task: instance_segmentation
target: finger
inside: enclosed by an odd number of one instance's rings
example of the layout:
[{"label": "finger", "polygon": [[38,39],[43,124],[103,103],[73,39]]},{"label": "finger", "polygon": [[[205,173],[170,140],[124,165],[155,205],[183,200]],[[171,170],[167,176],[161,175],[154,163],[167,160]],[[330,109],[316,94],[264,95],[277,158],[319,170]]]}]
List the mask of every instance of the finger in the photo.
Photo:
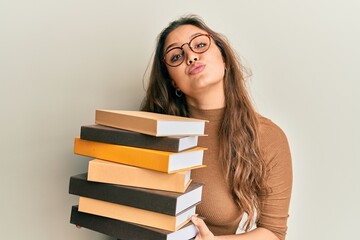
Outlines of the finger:
[{"label": "finger", "polygon": [[204,221],[200,218],[196,216],[192,216],[191,219],[191,220],[196,227],[197,227],[199,231],[199,235],[204,236],[208,236],[206,235],[211,234],[210,230],[209,230]]}]

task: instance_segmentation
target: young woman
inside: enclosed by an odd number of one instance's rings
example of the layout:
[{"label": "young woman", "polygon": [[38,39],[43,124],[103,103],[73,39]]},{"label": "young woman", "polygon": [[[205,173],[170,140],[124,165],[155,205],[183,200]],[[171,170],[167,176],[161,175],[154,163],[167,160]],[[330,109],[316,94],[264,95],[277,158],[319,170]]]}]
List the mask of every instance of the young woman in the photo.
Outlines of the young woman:
[{"label": "young woman", "polygon": [[186,16],[172,22],[159,35],[146,96],[142,104],[142,110],[209,120],[205,130],[208,136],[199,138],[199,145],[208,148],[204,156],[204,163],[207,167],[192,172],[192,180],[205,183],[201,203],[197,208],[197,213],[206,220],[193,216],[192,221],[200,229],[196,239],[208,240],[219,239],[260,240],[285,239],[292,184],[292,170],[291,157],[287,140],[282,130],[270,120],[262,116],[255,111],[246,89],[243,69],[236,55],[224,37],[207,27],[201,19],[195,16]]}]

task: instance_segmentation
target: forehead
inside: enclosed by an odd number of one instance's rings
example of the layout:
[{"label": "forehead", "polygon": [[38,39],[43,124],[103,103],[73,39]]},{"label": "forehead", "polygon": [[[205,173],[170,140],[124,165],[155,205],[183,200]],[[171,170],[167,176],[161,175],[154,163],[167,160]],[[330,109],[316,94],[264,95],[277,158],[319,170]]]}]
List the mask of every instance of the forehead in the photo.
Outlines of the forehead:
[{"label": "forehead", "polygon": [[187,42],[196,34],[200,34],[198,33],[204,34],[208,33],[202,29],[192,25],[182,25],[173,30],[167,37],[165,41],[165,48],[171,44],[181,44],[185,42]]}]

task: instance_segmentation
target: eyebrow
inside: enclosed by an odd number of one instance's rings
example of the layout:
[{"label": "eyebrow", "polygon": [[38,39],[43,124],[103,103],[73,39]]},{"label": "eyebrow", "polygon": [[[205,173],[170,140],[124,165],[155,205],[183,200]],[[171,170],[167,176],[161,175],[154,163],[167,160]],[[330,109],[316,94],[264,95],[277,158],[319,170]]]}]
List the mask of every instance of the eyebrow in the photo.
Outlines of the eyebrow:
[{"label": "eyebrow", "polygon": [[[168,46],[167,47],[164,52],[167,52],[169,49],[178,44],[178,42],[174,42],[176,43],[173,43]],[[194,34],[193,33],[190,37],[190,40],[195,37],[199,35],[203,34],[205,33],[201,33],[199,32]]]}]

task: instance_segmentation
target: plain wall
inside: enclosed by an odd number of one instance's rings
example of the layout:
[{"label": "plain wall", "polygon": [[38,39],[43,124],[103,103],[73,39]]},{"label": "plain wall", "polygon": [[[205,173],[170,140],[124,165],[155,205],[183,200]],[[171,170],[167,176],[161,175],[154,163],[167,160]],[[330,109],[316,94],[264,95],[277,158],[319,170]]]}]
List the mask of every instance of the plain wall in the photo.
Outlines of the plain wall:
[{"label": "plain wall", "polygon": [[79,132],[81,125],[94,123],[95,110],[99,108],[116,109],[137,109],[144,95],[143,78],[154,49],[156,36],[170,21],[186,13],[199,14],[213,29],[226,35],[243,60],[244,64],[252,70],[249,86],[257,110],[281,126],[288,136],[293,156],[294,183],[289,222],[288,240],[317,239],[357,239],[359,210],[360,115],[359,108],[360,70],[359,66],[360,46],[360,2],[355,0],[249,1],[242,0],[226,1],[177,1],[65,0],[61,1],[45,0],[1,0],[0,5],[0,72],[1,156],[0,179],[1,186],[0,209],[0,239],[28,239],[41,240],[86,239],[111,239],[103,235],[86,229],[78,229],[69,223],[71,205],[77,204],[77,197],[68,194],[69,176],[87,171],[88,158],[73,155],[73,139]]}]

